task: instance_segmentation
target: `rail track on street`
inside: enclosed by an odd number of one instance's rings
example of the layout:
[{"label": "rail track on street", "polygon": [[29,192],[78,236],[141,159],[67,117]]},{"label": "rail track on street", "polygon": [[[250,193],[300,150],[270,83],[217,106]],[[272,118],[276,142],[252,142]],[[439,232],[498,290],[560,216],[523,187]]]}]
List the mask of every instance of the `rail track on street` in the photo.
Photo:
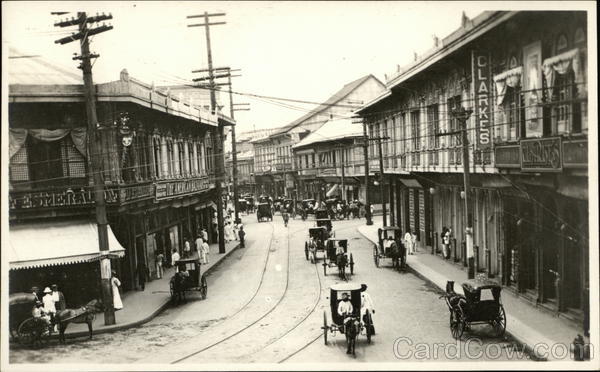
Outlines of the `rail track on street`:
[{"label": "rail track on street", "polygon": [[[286,236],[287,259],[286,270],[286,280],[285,287],[282,294],[274,305],[267,311],[255,320],[232,333],[200,349],[196,350],[170,362],[171,364],[175,364],[183,362],[223,343],[234,338],[258,323],[276,310],[287,296],[289,287],[291,249],[290,248],[290,235],[294,235],[299,232],[306,229],[304,225],[302,228],[291,232],[288,230]],[[283,338],[307,320],[311,314],[313,314],[322,298],[322,281],[316,264],[315,267],[315,273],[318,285],[318,296],[309,311],[291,327],[284,332],[260,347],[261,350]],[[272,223],[272,230],[265,259],[260,281],[251,298],[241,307],[234,313],[227,318],[231,318],[243,311],[254,301],[260,290],[263,284],[266,271],[275,234],[275,229]]]}]

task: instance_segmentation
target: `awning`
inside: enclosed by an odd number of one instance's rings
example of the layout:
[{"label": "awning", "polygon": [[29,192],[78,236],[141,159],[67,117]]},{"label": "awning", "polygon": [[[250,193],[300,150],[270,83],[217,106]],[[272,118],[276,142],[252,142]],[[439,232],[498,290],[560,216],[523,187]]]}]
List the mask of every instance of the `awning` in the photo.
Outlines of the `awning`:
[{"label": "awning", "polygon": [[[34,223],[12,226],[9,230],[9,246],[8,253],[9,263],[12,270],[80,263],[93,261],[100,259],[97,225],[89,221],[63,221],[59,222],[52,222]],[[125,250],[116,239],[109,225],[108,228],[108,240],[111,258],[124,256]]]},{"label": "awning", "polygon": [[338,184],[334,184],[331,188],[326,194],[326,197],[330,197],[336,192],[338,188]]},{"label": "awning", "polygon": [[400,180],[406,187],[413,188],[422,188],[421,184],[415,179],[406,179],[400,178]]}]

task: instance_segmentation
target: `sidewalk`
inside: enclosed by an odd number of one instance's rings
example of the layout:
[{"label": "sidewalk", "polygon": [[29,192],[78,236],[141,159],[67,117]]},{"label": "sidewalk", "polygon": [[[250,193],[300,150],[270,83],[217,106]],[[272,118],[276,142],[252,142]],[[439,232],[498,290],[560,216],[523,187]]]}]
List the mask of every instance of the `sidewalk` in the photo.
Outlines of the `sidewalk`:
[{"label": "sidewalk", "polygon": [[[552,345],[563,344],[569,348],[577,334],[583,334],[583,330],[572,326],[565,321],[538,309],[518,297],[509,290],[504,289],[502,293],[502,300],[506,313],[507,321],[506,332],[521,344],[528,346],[530,351],[533,346],[540,344],[548,345],[547,349],[540,348],[540,352],[548,352]],[[407,255],[407,262],[409,269],[419,276],[437,286],[440,290],[445,291],[447,280],[453,280],[455,284],[455,292],[463,294],[461,283],[467,280],[467,270],[451,261],[445,261],[438,255],[431,255],[431,248],[419,247],[415,255]],[[361,234],[372,242],[377,242],[377,229],[382,225],[379,217],[371,226],[362,225],[358,229]],[[544,359],[541,355],[537,355],[540,359]]]},{"label": "sidewalk", "polygon": [[[97,313],[93,325],[93,334],[112,332],[138,326],[151,320],[169,305],[170,301],[170,295],[169,282],[174,272],[174,268],[165,269],[163,277],[146,283],[145,290],[132,290],[122,294],[123,309],[115,312],[116,324],[107,326],[104,323],[104,318],[103,313]],[[239,241],[233,241],[226,244],[226,251],[223,255],[218,253],[218,244],[211,244],[209,263],[201,266],[202,274],[207,274],[230,254],[239,247]],[[70,338],[79,337],[88,337],[89,333],[86,323],[80,324],[70,323],[64,336]]]}]

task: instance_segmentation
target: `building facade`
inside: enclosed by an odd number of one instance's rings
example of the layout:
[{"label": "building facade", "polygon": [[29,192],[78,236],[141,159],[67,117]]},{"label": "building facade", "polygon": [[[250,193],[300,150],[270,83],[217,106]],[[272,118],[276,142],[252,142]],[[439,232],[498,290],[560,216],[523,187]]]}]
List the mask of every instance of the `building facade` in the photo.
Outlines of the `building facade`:
[{"label": "building facade", "polygon": [[254,141],[255,149],[255,169],[257,186],[266,193],[276,196],[284,196],[300,199],[308,196],[298,192],[298,190],[307,190],[295,167],[292,147],[325,124],[329,120],[349,117],[356,108],[380,94],[385,88],[384,84],[372,75],[368,75],[347,84],[325,101],[314,109],[291,123],[280,128],[268,137]]},{"label": "building facade", "polygon": [[[192,241],[201,228],[208,228],[212,240],[216,239],[211,223],[215,208],[215,152],[221,145],[215,141],[218,121],[231,124],[231,119],[181,101],[131,77],[124,69],[119,80],[97,85],[98,135],[101,153],[92,155],[101,158],[101,171],[105,187],[111,251],[116,251],[112,265],[123,284],[124,291],[138,287],[137,269],[144,265],[149,269],[149,281],[157,277],[157,254],[162,253],[168,266],[173,249],[181,252],[185,239]],[[101,298],[99,282],[98,247],[95,229],[93,182],[91,177],[84,98],[81,78],[74,74],[72,84],[22,82],[16,75],[9,86],[10,176],[9,206],[11,255],[9,285],[11,292],[27,292],[32,285],[44,287],[56,282],[65,294],[69,306],[77,306],[92,298]],[[64,73],[43,62],[31,67],[49,75]],[[92,241],[92,253],[81,250]],[[46,243],[33,247],[31,243],[41,239]],[[45,246],[63,248],[45,251]]]},{"label": "building facade", "polygon": [[[462,26],[444,39],[438,40],[432,49],[398,72],[387,81],[387,91],[358,111],[368,128],[369,136],[389,137],[381,145],[393,224],[416,232],[421,245],[439,247],[442,227],[451,227],[453,232],[452,260],[466,266],[464,187],[462,129],[467,131],[469,155],[476,269],[496,279],[525,299],[570,319],[581,320],[588,309],[589,257],[587,133],[588,129],[587,94],[587,16],[585,12],[522,11],[518,12],[485,12],[473,19],[463,17]],[[461,107],[472,111],[465,128],[452,112]],[[380,152],[372,140],[368,151],[372,170]]]}]

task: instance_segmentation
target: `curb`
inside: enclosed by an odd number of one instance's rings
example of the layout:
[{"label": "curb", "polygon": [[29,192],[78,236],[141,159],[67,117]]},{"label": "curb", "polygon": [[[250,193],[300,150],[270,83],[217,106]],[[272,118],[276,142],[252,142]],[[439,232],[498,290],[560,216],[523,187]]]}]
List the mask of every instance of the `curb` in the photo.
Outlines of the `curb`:
[{"label": "curb", "polygon": [[[117,325],[113,327],[93,330],[93,334],[95,335],[115,332],[139,326],[148,322],[154,318],[167,308],[170,304],[170,299],[169,298],[147,317],[128,323]],[[240,244],[238,243],[231,249],[225,253],[219,261],[206,270],[203,274],[207,275],[216,268],[233,252],[240,248]],[[80,331],[72,333],[65,333],[65,338],[68,339],[73,338],[86,337],[89,335],[89,331]],[[58,334],[50,336],[50,339],[58,339]]]},{"label": "curb", "polygon": [[[548,361],[548,359],[537,354],[531,347],[527,340],[523,337],[507,329],[504,333],[516,341],[519,345],[523,347],[526,352],[531,355],[538,361]],[[406,266],[409,271],[416,276],[421,279],[443,292],[446,290],[423,274],[412,267],[407,263]],[[373,241],[364,233],[358,228],[357,229],[364,238],[373,243]]]}]

